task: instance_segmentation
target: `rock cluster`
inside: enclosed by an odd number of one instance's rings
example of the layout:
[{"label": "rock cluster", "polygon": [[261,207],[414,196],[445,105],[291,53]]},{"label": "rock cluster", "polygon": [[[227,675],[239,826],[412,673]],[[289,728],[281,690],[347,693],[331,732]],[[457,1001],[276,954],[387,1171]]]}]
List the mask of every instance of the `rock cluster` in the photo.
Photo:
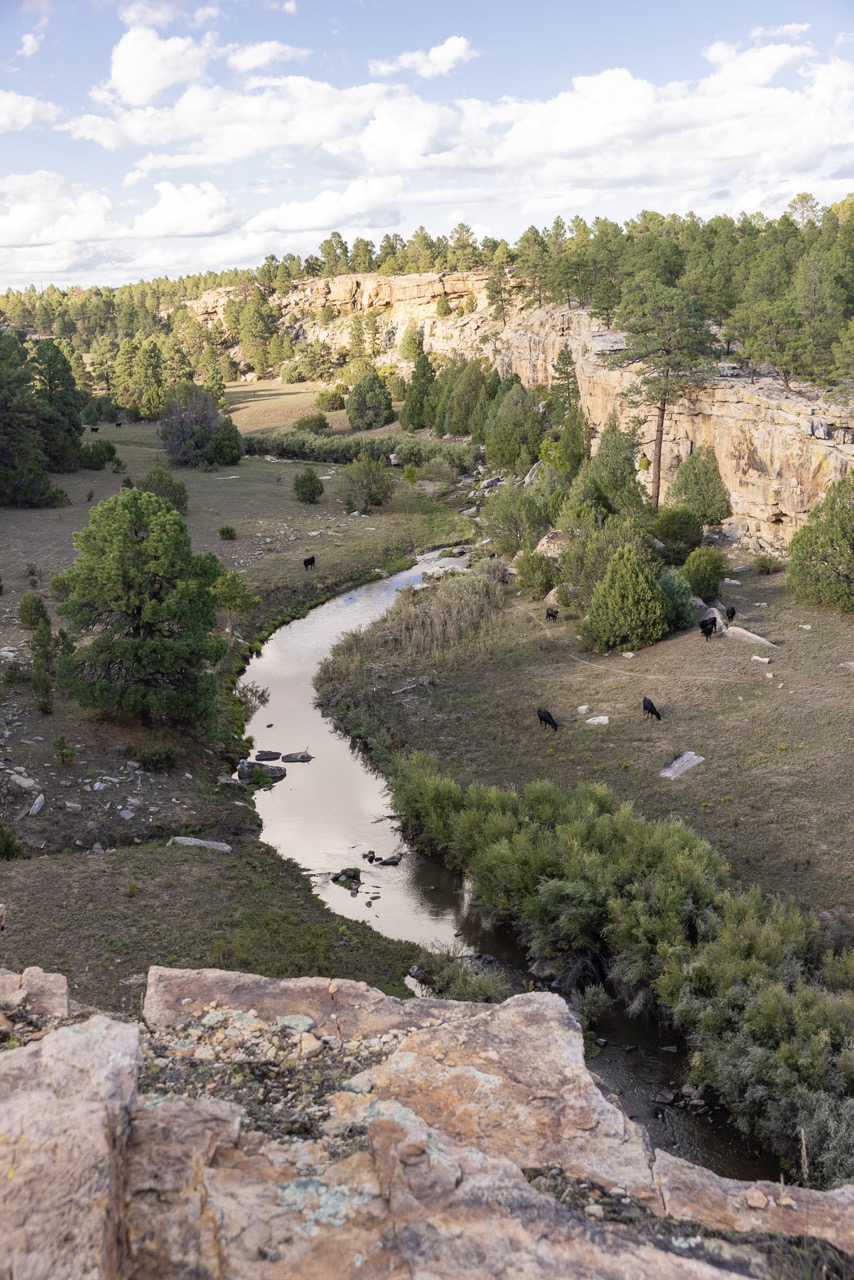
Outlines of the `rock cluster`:
[{"label": "rock cluster", "polygon": [[2,976],[0,995],[19,1022],[21,1046],[0,1054],[0,1274],[57,1280],[298,1279],[302,1277],[550,1277],[558,1275],[704,1280],[757,1272],[757,1240],[719,1240],[697,1223],[722,1231],[814,1236],[854,1252],[854,1187],[825,1194],[778,1186],[730,1182],[656,1150],[586,1070],[579,1026],[558,996],[528,993],[493,1007],[424,999],[400,1001],[357,983],[316,979],[280,981],[217,971],[150,970],[142,1027],[97,1015],[46,1030],[28,1007],[39,998],[55,1020],[66,1015],[60,980],[36,971]]}]

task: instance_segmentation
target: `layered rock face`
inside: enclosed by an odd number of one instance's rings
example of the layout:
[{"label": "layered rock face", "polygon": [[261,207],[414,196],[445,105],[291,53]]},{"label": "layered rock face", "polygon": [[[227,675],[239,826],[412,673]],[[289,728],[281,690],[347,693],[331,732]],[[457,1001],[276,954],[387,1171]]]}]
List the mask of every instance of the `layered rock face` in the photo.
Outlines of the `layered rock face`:
[{"label": "layered rock face", "polygon": [[[619,336],[604,329],[584,311],[562,305],[525,308],[517,301],[509,306],[505,325],[491,317],[484,272],[387,276],[375,273],[307,280],[293,286],[289,294],[277,299],[284,317],[305,316],[297,323],[307,338],[321,338],[337,348],[348,345],[350,316],[371,311],[380,318],[384,351],[391,353],[408,325],[421,329],[426,351],[486,356],[506,376],[517,373],[526,387],[549,383],[556,354],[567,342],[574,355],[583,405],[596,435],[614,408],[624,423],[634,415],[624,399],[632,374],[605,369],[601,355],[621,345]],[[845,475],[854,457],[854,424],[849,407],[827,402],[815,389],[801,383],[788,395],[775,378],[753,380],[731,368],[693,397],[670,408],[666,419],[663,455],[663,494],[680,463],[700,444],[714,447],[734,512],[729,532],[746,540],[749,547],[785,547],[815,505],[820,502],[829,483]],[[222,317],[230,289],[212,290],[190,305],[204,323]],[[322,326],[315,317],[328,303],[340,318]],[[455,314],[438,318],[435,305],[444,293]],[[651,425],[647,453],[651,456]]]},{"label": "layered rock face", "polygon": [[[149,974],[142,1026],[95,1017],[33,1032],[27,1045],[0,1054],[0,1275],[22,1280],[251,1280],[464,1276],[470,1278],[563,1276],[700,1280],[764,1272],[753,1242],[699,1238],[696,1222],[727,1231],[814,1236],[854,1253],[854,1186],[829,1193],[733,1182],[651,1149],[644,1131],[627,1119],[584,1065],[581,1030],[562,1000],[551,994],[519,995],[498,1006],[393,999],[358,983],[311,979],[279,981],[216,971],[155,970]],[[537,1188],[559,1176],[581,1187],[572,1203]],[[36,971],[28,971],[35,994],[45,991]],[[3,990],[26,991],[26,983],[10,979]],[[55,985],[51,1016],[63,1015]]]}]

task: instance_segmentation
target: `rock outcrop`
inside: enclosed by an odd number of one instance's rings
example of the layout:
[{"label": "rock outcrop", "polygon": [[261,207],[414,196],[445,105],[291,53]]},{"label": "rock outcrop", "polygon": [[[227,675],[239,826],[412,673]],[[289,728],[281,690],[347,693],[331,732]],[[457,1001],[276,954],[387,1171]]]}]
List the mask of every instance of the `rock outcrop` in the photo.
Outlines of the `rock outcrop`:
[{"label": "rock outcrop", "polygon": [[[372,312],[379,318],[382,349],[390,354],[409,325],[421,330],[426,351],[488,357],[505,376],[516,373],[527,387],[550,382],[553,363],[560,349],[568,343],[574,355],[582,401],[596,436],[614,407],[624,422],[634,415],[624,397],[633,374],[608,370],[600,357],[621,345],[621,336],[603,328],[583,310],[558,304],[525,308],[518,299],[508,307],[506,323],[499,324],[489,308],[485,272],[385,276],[376,272],[300,281],[276,301],[295,335],[326,340],[334,349],[349,345],[351,315]],[[754,380],[723,364],[720,375],[693,397],[671,408],[666,419],[662,469],[663,493],[682,460],[701,444],[714,447],[734,512],[728,531],[752,548],[785,547],[832,481],[845,475],[854,459],[854,421],[849,407],[828,402],[815,388],[803,383],[787,394],[776,379],[761,377]],[[187,305],[207,325],[222,317],[231,289],[211,290]],[[444,318],[436,314],[436,303],[444,294],[454,313]],[[325,325],[317,317],[327,304],[338,317]],[[651,427],[646,451],[651,456]]]},{"label": "rock outcrop", "polygon": [[[281,1280],[464,1275],[469,1278],[564,1276],[698,1280],[767,1272],[760,1266],[766,1238],[812,1236],[854,1254],[854,1186],[823,1194],[775,1184],[732,1182],[651,1148],[645,1132],[626,1118],[584,1064],[581,1031],[563,1001],[551,994],[523,994],[495,1007],[429,999],[397,1000],[358,983],[313,978],[279,982],[240,973],[151,969],[141,1026],[97,1016],[55,1027],[28,1014],[28,1044],[0,1054],[0,1275],[32,1280],[185,1280]],[[4,992],[26,990],[24,976],[4,975]],[[746,1240],[716,1238],[713,1232],[752,1233]]]}]

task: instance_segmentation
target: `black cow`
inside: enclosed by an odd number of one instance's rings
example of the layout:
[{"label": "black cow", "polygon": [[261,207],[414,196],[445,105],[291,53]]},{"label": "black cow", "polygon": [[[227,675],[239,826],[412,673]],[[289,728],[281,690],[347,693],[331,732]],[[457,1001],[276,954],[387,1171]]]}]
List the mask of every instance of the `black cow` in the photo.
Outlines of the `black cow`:
[{"label": "black cow", "polygon": [[558,609],[551,607],[547,607],[546,612],[546,621],[558,621]]},{"label": "black cow", "polygon": [[315,557],[316,556],[312,555],[303,559],[305,560],[303,561],[305,570],[311,569],[315,567]]},{"label": "black cow", "polygon": [[93,433],[98,433],[99,431],[99,427],[95,426],[90,426],[90,432]]},{"label": "black cow", "polygon": [[699,627],[704,637],[708,641],[717,628],[717,620],[715,616],[699,621]]},{"label": "black cow", "polygon": [[548,727],[552,727],[556,732],[558,729],[558,723],[550,712],[545,707],[538,707],[537,712],[538,718],[543,728]]},{"label": "black cow", "polygon": [[645,716],[654,717],[660,721],[661,719],[661,715],[650,698],[644,695],[642,702],[643,711]]},{"label": "black cow", "polygon": [[732,605],[726,609],[726,616],[728,623],[732,623],[733,620],[736,614],[736,609]]}]

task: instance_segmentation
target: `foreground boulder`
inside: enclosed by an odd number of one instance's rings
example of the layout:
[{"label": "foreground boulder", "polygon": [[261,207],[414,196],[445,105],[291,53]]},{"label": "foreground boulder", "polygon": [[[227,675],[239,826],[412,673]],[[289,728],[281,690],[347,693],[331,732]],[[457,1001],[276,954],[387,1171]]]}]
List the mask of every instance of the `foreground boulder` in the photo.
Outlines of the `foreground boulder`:
[{"label": "foreground boulder", "polygon": [[[548,993],[524,994],[493,1007],[430,999],[397,1000],[359,983],[316,978],[281,981],[235,973],[154,968],[149,974],[141,1027],[98,1016],[60,1027],[0,1056],[0,1274],[28,1280],[263,1280],[493,1277],[703,1280],[768,1272],[762,1238],[812,1235],[854,1254],[854,1187],[823,1194],[775,1184],[732,1182],[651,1148],[644,1130],[627,1119],[584,1065],[581,1029],[563,1001]],[[698,1223],[728,1235],[709,1239]]]}]

